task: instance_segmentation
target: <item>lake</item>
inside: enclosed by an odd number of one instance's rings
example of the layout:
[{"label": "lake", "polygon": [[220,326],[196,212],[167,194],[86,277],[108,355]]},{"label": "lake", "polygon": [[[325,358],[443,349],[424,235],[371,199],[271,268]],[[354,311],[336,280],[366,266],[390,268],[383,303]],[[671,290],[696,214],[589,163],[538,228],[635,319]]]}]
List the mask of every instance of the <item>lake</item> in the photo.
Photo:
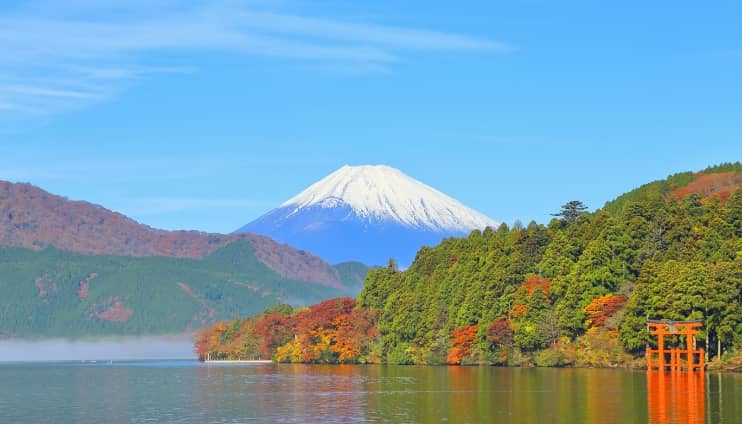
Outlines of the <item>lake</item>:
[{"label": "lake", "polygon": [[259,422],[292,423],[344,423],[361,422],[406,423],[429,422],[473,423],[742,423],[742,376],[731,374],[652,373],[602,369],[527,369],[484,367],[461,367],[318,365],[239,365],[203,364],[193,361],[144,361],[130,362],[0,364],[0,423],[160,423],[240,423]]}]

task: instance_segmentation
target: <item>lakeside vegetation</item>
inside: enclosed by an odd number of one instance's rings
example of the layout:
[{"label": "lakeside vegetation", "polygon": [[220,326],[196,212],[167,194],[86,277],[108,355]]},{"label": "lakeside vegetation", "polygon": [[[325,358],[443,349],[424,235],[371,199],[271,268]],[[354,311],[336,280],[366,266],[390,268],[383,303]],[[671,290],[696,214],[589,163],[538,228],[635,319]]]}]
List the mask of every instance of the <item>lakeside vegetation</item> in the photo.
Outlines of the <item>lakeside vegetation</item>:
[{"label": "lakeside vegetation", "polygon": [[533,222],[472,232],[468,237],[444,240],[439,246],[422,248],[410,268],[401,272],[391,260],[387,267],[370,271],[358,299],[340,298],[306,308],[276,307],[254,317],[223,322],[196,333],[196,351],[201,359],[207,353],[226,359],[251,356],[270,357],[280,362],[431,364],[485,364],[531,366],[643,366],[643,350],[648,342],[645,319],[703,319],[706,324],[697,342],[714,358],[722,357],[731,362],[742,346],[742,164],[734,163],[709,168],[700,173],[683,173],[643,186],[606,204],[605,208],[589,214],[580,201],[567,202],[547,226]]}]

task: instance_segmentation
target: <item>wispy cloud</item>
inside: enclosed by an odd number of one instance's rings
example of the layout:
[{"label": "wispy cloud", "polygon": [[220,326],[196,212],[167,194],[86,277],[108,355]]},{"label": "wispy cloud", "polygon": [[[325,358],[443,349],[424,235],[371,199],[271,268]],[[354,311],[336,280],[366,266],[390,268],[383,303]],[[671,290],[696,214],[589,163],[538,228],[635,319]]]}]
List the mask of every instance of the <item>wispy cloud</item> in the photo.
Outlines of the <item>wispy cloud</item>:
[{"label": "wispy cloud", "polygon": [[514,48],[506,43],[474,38],[467,36],[414,29],[364,24],[268,13],[244,13],[240,16],[246,26],[258,30],[282,34],[311,36],[325,39],[367,43],[395,49],[440,50],[476,51],[489,50],[500,52],[509,52]]},{"label": "wispy cloud", "polygon": [[74,98],[78,98],[87,99],[95,97],[92,93],[83,91],[64,89],[55,89],[22,85],[0,85],[0,95],[9,93],[12,94],[17,94],[34,96],[47,97]]},{"label": "wispy cloud", "polygon": [[0,15],[0,113],[47,113],[104,100],[117,93],[117,83],[154,73],[173,73],[192,72],[198,64],[149,63],[153,52],[211,52],[262,56],[304,61],[318,69],[354,69],[387,72],[397,63],[408,58],[411,52],[480,52],[505,53],[514,49],[508,44],[467,35],[346,20],[311,17],[266,11],[265,3],[260,10],[233,2],[219,5],[173,0],[133,1],[103,7],[97,2],[82,0],[48,0],[28,4]]}]

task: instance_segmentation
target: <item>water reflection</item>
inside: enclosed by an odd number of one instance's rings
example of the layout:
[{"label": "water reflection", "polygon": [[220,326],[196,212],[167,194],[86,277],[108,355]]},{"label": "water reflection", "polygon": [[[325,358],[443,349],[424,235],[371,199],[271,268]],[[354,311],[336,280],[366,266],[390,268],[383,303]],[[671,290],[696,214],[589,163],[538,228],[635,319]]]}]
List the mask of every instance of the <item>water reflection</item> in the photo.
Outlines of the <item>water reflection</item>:
[{"label": "water reflection", "polygon": [[361,367],[348,365],[326,366],[284,365],[266,365],[262,366],[203,366],[197,368],[197,377],[194,381],[197,398],[193,405],[192,416],[203,417],[203,422],[221,422],[225,421],[242,422],[256,420],[263,422],[363,422],[367,408],[365,385],[369,383],[362,373],[358,373]]},{"label": "water reflection", "polygon": [[366,385],[368,403],[367,420],[375,422],[434,422],[475,423],[484,422],[538,424],[547,422],[558,423],[596,422],[604,423],[647,422],[646,407],[646,384],[642,374],[618,370],[554,369],[524,369],[481,367],[369,367],[367,372],[379,374],[378,384]]},{"label": "water reflection", "polygon": [[705,422],[705,374],[701,372],[677,372],[647,371],[647,383],[649,422],[655,424],[667,424],[671,423],[684,424],[701,424]]},{"label": "water reflection", "polygon": [[470,423],[490,422],[503,423],[739,423],[742,416],[742,375],[657,372],[634,372],[600,369],[523,369],[480,367],[271,365],[259,366],[209,366],[193,362],[119,364],[48,364],[0,365],[0,423],[145,423],[149,422],[198,423],[331,423],[335,422],[406,423],[433,422]]}]

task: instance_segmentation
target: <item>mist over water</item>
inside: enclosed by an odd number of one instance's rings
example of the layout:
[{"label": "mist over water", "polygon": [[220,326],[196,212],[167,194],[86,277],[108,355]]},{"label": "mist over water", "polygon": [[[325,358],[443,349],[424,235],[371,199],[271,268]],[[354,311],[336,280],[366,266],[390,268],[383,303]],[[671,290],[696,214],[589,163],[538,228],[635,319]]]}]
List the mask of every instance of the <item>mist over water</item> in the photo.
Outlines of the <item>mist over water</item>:
[{"label": "mist over water", "polygon": [[194,359],[193,342],[189,336],[144,336],[142,337],[124,337],[76,340],[57,339],[37,340],[6,340],[0,341],[0,362],[58,361],[75,360],[141,360],[164,359]]}]

